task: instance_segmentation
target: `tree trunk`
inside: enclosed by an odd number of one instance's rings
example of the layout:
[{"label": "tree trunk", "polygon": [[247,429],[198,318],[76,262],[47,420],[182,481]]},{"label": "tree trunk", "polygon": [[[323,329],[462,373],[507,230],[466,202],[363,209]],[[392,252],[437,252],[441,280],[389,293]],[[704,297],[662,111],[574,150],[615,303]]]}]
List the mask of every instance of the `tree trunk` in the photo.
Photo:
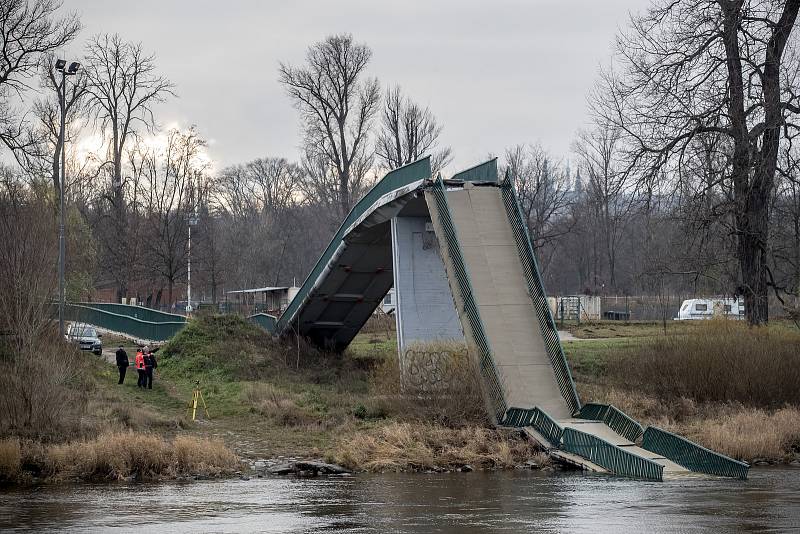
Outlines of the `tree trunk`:
[{"label": "tree trunk", "polygon": [[766,245],[768,238],[768,206],[758,193],[751,193],[748,197],[748,206],[738,212],[736,217],[738,234],[738,256],[742,279],[742,290],[744,298],[745,311],[748,322],[752,325],[760,325],[768,322],[767,273],[767,254]]}]

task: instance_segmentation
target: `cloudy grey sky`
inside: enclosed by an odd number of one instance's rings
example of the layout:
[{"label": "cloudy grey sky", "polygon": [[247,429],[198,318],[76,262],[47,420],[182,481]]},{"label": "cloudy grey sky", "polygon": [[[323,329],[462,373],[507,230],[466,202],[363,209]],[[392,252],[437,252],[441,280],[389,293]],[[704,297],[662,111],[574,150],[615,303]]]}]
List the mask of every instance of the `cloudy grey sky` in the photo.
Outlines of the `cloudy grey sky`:
[{"label": "cloudy grey sky", "polygon": [[[217,167],[269,155],[297,159],[299,152],[298,116],[277,81],[278,61],[302,62],[307,45],[332,33],[349,32],[373,48],[374,57],[369,71],[385,85],[398,83],[417,101],[430,107],[444,125],[442,141],[453,148],[455,158],[449,172],[477,163],[489,153],[500,154],[512,144],[540,142],[558,156],[568,156],[574,133],[586,122],[586,95],[596,77],[598,66],[608,61],[614,36],[627,22],[629,13],[645,9],[648,0],[558,0],[338,1],[178,0],[65,0],[65,9],[78,11],[85,26],[81,41],[96,33],[118,33],[128,40],[141,41],[145,49],[156,54],[159,69],[177,85],[178,97],[159,107],[158,119],[161,124],[196,125],[210,143],[209,152]],[[71,53],[79,55],[81,46],[78,42]]]}]

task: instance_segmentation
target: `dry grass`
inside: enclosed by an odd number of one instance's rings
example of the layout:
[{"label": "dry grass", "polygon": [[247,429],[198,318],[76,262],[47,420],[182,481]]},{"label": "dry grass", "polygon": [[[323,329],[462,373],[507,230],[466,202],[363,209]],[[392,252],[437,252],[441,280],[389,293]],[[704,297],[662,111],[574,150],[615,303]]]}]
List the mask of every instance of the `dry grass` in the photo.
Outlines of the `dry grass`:
[{"label": "dry grass", "polygon": [[485,425],[488,420],[485,400],[478,369],[462,343],[443,341],[416,345],[407,348],[404,358],[404,369],[401,373],[400,364],[396,358],[387,359],[374,373],[372,379],[372,393],[385,412],[405,421],[432,422],[446,426],[455,427],[471,424]]},{"label": "dry grass", "polygon": [[0,454],[3,458],[0,468],[0,480],[21,481],[32,476],[38,476],[50,481],[73,480],[103,481],[118,480],[133,476],[139,479],[154,479],[192,474],[217,475],[233,472],[237,465],[237,457],[219,441],[183,436],[168,441],[154,435],[129,432],[106,433],[92,440],[78,441],[53,445],[46,445],[36,442],[26,442],[22,448],[19,441],[7,440],[0,442]]},{"label": "dry grass", "polygon": [[763,458],[771,460],[785,460],[800,452],[800,411],[796,408],[785,408],[770,412],[760,409],[751,408],[722,415],[711,420],[697,421],[683,426],[683,432],[707,447],[738,459],[751,460],[757,458]]},{"label": "dry grass", "polygon": [[751,407],[777,408],[787,404],[800,405],[800,333],[792,330],[749,327],[741,322],[721,319],[709,321],[695,328],[693,334],[653,338],[637,346],[622,350],[618,358],[611,359],[608,366],[608,378],[611,383],[622,384],[633,390],[647,391],[663,399],[687,398],[697,402],[738,402]]},{"label": "dry grass", "polygon": [[243,390],[241,396],[242,401],[251,406],[253,410],[270,419],[274,424],[282,426],[301,426],[311,424],[316,418],[298,405],[294,396],[281,389],[277,388],[272,384],[256,382],[247,384]]},{"label": "dry grass", "polygon": [[377,472],[392,471],[451,469],[467,465],[477,468],[510,468],[532,460],[543,466],[549,462],[546,456],[535,449],[531,443],[516,433],[473,425],[455,429],[433,424],[392,423],[370,431],[357,434],[342,441],[333,457],[335,461],[352,469]]},{"label": "dry grass", "polygon": [[22,456],[20,441],[16,438],[8,438],[10,439],[0,440],[0,481],[13,481],[19,478]]},{"label": "dry grass", "polygon": [[85,412],[86,401],[91,385],[86,377],[88,368],[86,356],[52,332],[47,332],[38,339],[24,344],[20,347],[0,346],[0,359],[3,363],[3,371],[0,376],[0,436],[14,436],[35,439],[57,440],[73,435],[80,430],[81,419]]}]

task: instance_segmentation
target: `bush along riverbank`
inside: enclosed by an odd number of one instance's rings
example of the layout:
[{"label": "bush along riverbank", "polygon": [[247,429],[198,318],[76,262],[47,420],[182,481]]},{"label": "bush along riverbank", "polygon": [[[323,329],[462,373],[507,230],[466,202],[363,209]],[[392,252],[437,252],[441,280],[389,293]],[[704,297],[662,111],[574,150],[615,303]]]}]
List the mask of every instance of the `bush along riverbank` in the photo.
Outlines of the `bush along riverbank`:
[{"label": "bush along riverbank", "polygon": [[776,322],[768,327],[751,327],[738,321],[720,319],[702,322],[681,333],[634,338],[626,330],[626,338],[571,342],[564,345],[581,397],[615,405],[646,426],[654,425],[679,434],[731,457],[757,465],[780,463],[800,465],[800,331],[789,325]]},{"label": "bush along riverbank", "polygon": [[[472,373],[462,354],[456,354],[450,372],[463,378],[432,394],[410,395],[401,390],[394,333],[385,327],[366,329],[344,354],[330,354],[302,344],[278,342],[246,320],[233,316],[197,317],[158,352],[159,364],[153,390],[136,389],[134,376],[118,387],[115,365],[56,340],[46,355],[69,354],[68,377],[45,395],[41,388],[24,388],[28,401],[18,403],[16,414],[22,414],[24,405],[49,404],[56,411],[38,410],[31,417],[3,418],[0,439],[0,482],[9,483],[48,481],[151,480],[268,475],[267,467],[291,465],[288,474],[322,473],[326,470],[295,467],[298,461],[313,460],[338,464],[347,471],[433,471],[545,466],[545,462],[518,433],[497,431],[488,427]],[[187,419],[186,406],[198,381],[211,417],[200,412],[197,422]],[[15,373],[19,388],[36,379],[20,367]],[[105,339],[110,346],[122,341],[132,355],[135,348],[126,341]]]}]

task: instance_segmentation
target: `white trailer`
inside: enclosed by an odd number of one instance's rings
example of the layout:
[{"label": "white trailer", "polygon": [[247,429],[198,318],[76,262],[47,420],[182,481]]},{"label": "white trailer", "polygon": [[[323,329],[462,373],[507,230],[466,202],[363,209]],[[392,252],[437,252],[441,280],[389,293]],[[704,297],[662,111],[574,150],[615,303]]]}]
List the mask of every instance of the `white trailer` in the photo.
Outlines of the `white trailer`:
[{"label": "white trailer", "polygon": [[745,314],[744,303],[742,299],[711,297],[713,298],[701,298],[684,300],[679,310],[678,316],[674,320],[699,320],[710,319],[716,317],[723,317],[735,319],[743,319]]}]

